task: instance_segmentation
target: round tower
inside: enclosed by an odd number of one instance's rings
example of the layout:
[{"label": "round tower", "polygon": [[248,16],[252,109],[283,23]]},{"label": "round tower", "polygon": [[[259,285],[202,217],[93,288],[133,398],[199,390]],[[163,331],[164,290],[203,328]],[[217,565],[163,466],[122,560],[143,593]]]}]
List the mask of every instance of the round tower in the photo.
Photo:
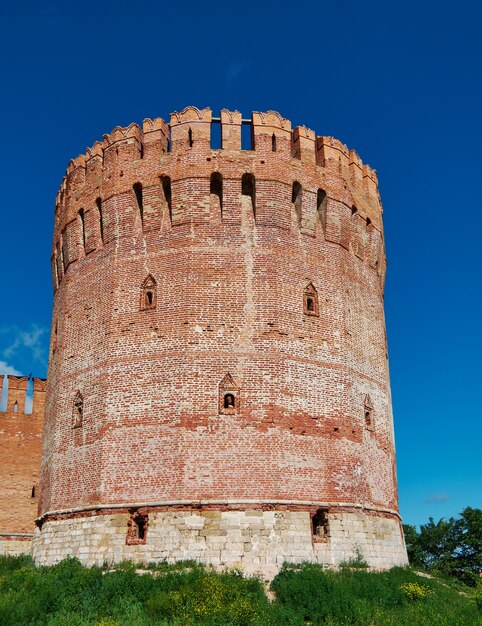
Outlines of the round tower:
[{"label": "round tower", "polygon": [[[381,208],[375,172],[338,141],[296,126],[275,112],[255,113],[245,121],[237,111],[222,110],[220,118],[213,118],[211,110],[189,107],[171,115],[170,125],[158,118],[116,129],[70,163],[56,202],[52,261],[54,301],[39,512],[33,550],[37,563],[48,564],[72,554],[87,563],[192,559],[215,565],[236,565],[272,576],[284,561],[336,564],[360,555],[374,568],[407,563],[398,508],[394,443],[383,304],[385,264]],[[211,146],[212,127],[220,125],[221,148]],[[250,146],[242,145],[242,125],[250,125]]]}]

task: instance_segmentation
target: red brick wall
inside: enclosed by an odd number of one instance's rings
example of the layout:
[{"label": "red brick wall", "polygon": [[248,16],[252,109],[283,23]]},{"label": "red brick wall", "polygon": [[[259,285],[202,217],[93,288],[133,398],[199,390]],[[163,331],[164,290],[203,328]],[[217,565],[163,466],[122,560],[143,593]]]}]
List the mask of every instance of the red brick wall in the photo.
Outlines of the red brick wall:
[{"label": "red brick wall", "polygon": [[[7,535],[11,533],[29,533],[33,532],[38,502],[38,490],[44,414],[45,381],[34,378],[34,400],[31,414],[24,413],[28,378],[9,376],[9,386],[6,412],[0,412],[0,535]],[[34,497],[31,489],[36,486]],[[13,409],[17,401],[17,412]],[[0,377],[0,387],[4,379]]]},{"label": "red brick wall", "polygon": [[[70,164],[57,199],[53,254],[55,296],[41,491],[41,512],[98,503],[149,502],[208,499],[280,500],[353,503],[398,510],[395,459],[383,307],[384,255],[381,213],[376,174],[354,153],[332,138],[319,137],[304,127],[295,129],[276,113],[253,114],[254,150],[240,151],[240,115],[222,111],[224,149],[210,149],[211,111],[188,108],[171,116],[170,128],[160,120],[145,120],[142,131],[137,125],[115,130]],[[239,410],[233,414],[219,414],[219,383],[230,372],[239,389]],[[157,307],[140,311],[141,285],[150,273],[157,282]],[[311,281],[319,298],[319,316],[305,314],[303,291]],[[240,188],[243,172],[255,175],[255,210]],[[83,425],[73,429],[73,401],[78,391],[83,395]],[[212,171],[223,175],[223,201],[209,194]],[[291,203],[293,181],[303,186],[300,214]],[[373,405],[374,429],[365,428],[365,399],[368,394]],[[172,196],[170,211],[160,178],[170,176]],[[142,221],[132,184],[143,184]],[[326,190],[327,200],[317,213],[317,189]],[[102,199],[103,239],[102,243],[97,198]],[[85,248],[78,211],[84,210]]]}]

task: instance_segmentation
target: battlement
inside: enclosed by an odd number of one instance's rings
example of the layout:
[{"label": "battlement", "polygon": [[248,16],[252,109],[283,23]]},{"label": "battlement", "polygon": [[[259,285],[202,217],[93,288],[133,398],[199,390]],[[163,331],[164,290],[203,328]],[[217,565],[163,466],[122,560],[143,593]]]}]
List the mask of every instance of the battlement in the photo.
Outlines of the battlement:
[{"label": "battlement", "polygon": [[[12,417],[29,415],[43,417],[45,405],[45,397],[47,380],[39,378],[33,378],[22,376],[6,375],[0,379],[0,406],[6,405],[5,411],[0,411],[0,419],[8,416]],[[32,409],[30,413],[26,413],[27,396],[29,391],[29,381],[32,381],[33,396],[32,397]],[[5,382],[9,384],[6,392]]]},{"label": "battlement", "polygon": [[[160,118],[143,120],[142,127],[135,123],[124,128],[116,127],[83,154],[70,161],[56,199],[52,268],[55,290],[70,265],[123,236],[138,236],[187,224],[223,223],[235,227],[241,224],[243,185],[247,175],[252,178],[253,223],[255,227],[290,229],[293,225],[294,186],[300,186],[296,207],[298,226],[302,234],[325,239],[344,246],[379,272],[383,285],[384,266],[382,236],[382,212],[376,172],[362,161],[358,154],[334,138],[319,136],[305,126],[292,127],[291,122],[275,111],[253,112],[250,119],[244,119],[239,111],[221,110],[219,117],[213,117],[211,109],[189,106],[181,111],[171,113],[169,124]],[[214,124],[220,125],[220,146],[214,148]],[[244,127],[249,127],[250,141],[246,141]],[[280,198],[276,207],[273,198]]]}]

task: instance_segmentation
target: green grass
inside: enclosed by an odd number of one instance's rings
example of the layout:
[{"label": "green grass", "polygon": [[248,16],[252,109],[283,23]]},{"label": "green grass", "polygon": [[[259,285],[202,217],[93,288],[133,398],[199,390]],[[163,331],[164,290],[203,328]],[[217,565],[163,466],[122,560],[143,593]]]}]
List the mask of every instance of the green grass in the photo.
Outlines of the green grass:
[{"label": "green grass", "polygon": [[477,607],[477,592],[447,580],[421,578],[409,569],[395,568],[387,572],[372,573],[360,568],[342,568],[337,572],[324,570],[318,565],[286,566],[273,581],[271,586],[276,598],[270,603],[259,580],[244,578],[236,572],[216,573],[193,562],[147,566],[149,572],[136,574],[136,565],[124,563],[111,570],[94,567],[84,569],[76,559],[68,559],[55,566],[36,568],[28,557],[0,557],[0,625],[99,626],[277,626],[336,625],[451,626],[481,625],[480,613]]}]

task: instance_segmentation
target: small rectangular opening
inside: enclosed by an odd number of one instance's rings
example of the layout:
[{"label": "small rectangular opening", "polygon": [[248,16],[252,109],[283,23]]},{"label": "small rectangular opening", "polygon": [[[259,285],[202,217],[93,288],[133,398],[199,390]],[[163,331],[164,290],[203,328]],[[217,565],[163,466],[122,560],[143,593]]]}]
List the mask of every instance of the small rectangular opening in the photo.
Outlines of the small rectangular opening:
[{"label": "small rectangular opening", "polygon": [[211,124],[211,149],[222,149],[222,140],[221,125],[219,121],[213,120]]}]

